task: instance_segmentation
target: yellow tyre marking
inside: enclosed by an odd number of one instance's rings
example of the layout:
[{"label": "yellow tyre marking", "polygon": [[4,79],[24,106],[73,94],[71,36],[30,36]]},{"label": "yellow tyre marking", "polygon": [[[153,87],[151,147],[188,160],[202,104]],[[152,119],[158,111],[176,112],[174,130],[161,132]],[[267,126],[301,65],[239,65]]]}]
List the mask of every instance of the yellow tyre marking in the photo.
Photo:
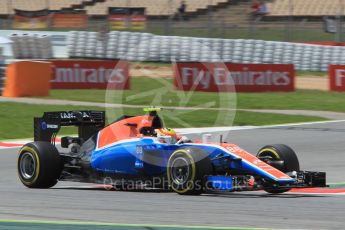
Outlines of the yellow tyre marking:
[{"label": "yellow tyre marking", "polygon": [[195,179],[196,170],[195,163],[193,158],[188,151],[182,149],[174,152],[170,157],[170,159],[175,155],[179,153],[184,153],[190,159],[192,171],[192,175],[191,179],[187,182],[187,188],[186,188],[182,190],[178,190],[176,189],[172,186],[171,185],[172,179],[171,181],[169,169],[167,171],[167,175],[169,184],[175,192],[180,193],[184,193],[188,191],[189,190],[191,190],[194,185],[194,183],[190,183]]},{"label": "yellow tyre marking", "polygon": [[267,148],[263,149],[259,152],[257,156],[259,157],[260,155],[261,154],[265,152],[269,152],[273,154],[277,159],[280,159],[280,155],[279,154],[276,150],[270,148]]},{"label": "yellow tyre marking", "polygon": [[[40,160],[39,156],[36,151],[32,148],[27,146],[24,146],[20,151],[19,153],[18,160],[23,153],[28,152],[32,153],[34,156],[36,163],[35,176],[32,180],[28,182],[22,179],[22,178],[20,175],[19,177],[22,183],[29,186],[33,184],[37,181],[40,171]],[[18,163],[19,164],[20,164],[19,160]]]}]

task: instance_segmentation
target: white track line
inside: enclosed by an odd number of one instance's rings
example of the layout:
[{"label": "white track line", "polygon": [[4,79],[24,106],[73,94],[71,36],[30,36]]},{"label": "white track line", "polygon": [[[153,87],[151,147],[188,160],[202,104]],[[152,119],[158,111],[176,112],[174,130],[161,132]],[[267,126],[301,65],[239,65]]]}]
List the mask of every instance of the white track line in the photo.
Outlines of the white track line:
[{"label": "white track line", "polygon": [[282,127],[299,126],[308,125],[321,124],[334,123],[345,122],[345,120],[333,120],[331,121],[321,121],[313,122],[295,123],[291,123],[275,125],[255,126],[245,126],[225,127],[212,127],[198,128],[194,128],[176,129],[177,132],[183,134],[193,134],[197,133],[214,132],[235,131],[247,130],[262,129],[271,128]]}]

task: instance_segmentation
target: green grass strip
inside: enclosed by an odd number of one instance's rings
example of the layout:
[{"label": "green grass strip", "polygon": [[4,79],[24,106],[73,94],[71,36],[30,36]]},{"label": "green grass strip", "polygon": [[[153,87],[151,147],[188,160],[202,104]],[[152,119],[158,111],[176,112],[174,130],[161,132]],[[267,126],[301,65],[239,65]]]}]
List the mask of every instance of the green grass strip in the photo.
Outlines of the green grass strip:
[{"label": "green grass strip", "polygon": [[330,183],[326,184],[329,185],[329,188],[345,188],[345,182],[338,182],[336,183]]},{"label": "green grass strip", "polygon": [[[236,114],[235,111],[230,112],[201,110],[194,111],[190,110],[164,110],[159,113],[167,127],[176,128],[208,127],[231,126],[257,126],[305,122],[324,121],[325,119],[319,117],[301,116],[296,116],[277,114],[263,113],[259,113],[239,111]],[[33,118],[36,116],[41,117],[44,112],[51,111],[87,110],[106,110],[103,108],[86,107],[76,106],[34,105],[18,103],[0,103],[0,140],[10,139],[27,138],[33,136]],[[125,114],[130,115],[140,115],[144,114],[143,109],[133,109],[128,108],[124,109],[108,109],[107,112],[108,123],[112,122],[119,117]],[[59,133],[61,135],[77,133],[77,127],[63,127]]]},{"label": "green grass strip", "polygon": [[[131,229],[129,230],[138,229],[152,229],[161,230],[165,229],[169,230],[178,229],[193,229],[216,230],[260,230],[265,228],[257,228],[235,227],[219,227],[197,226],[173,225],[167,225],[145,224],[125,224],[113,223],[91,222],[65,221],[33,220],[10,220],[0,219],[0,230],[1,226],[10,227],[6,229],[11,230],[12,226],[12,229],[21,230],[19,227],[26,227],[22,229],[29,229],[32,227],[39,227],[34,229],[49,229],[53,230],[58,229],[67,229],[62,227],[69,227],[75,229],[103,229],[101,230],[110,229]],[[112,227],[110,228],[104,228],[106,227]]]},{"label": "green grass strip", "polygon": [[279,109],[302,110],[330,111],[341,112],[345,112],[345,93],[339,92],[333,92],[313,90],[299,90],[290,93],[282,92],[246,93],[226,93],[194,92],[192,93],[174,90],[172,83],[172,79],[156,79],[140,77],[131,79],[131,90],[117,91],[107,97],[106,90],[52,90],[51,95],[47,98],[81,101],[116,103],[134,105],[149,106],[147,105],[162,106],[174,106],[201,107],[207,104],[211,105],[211,108],[250,109]]}]

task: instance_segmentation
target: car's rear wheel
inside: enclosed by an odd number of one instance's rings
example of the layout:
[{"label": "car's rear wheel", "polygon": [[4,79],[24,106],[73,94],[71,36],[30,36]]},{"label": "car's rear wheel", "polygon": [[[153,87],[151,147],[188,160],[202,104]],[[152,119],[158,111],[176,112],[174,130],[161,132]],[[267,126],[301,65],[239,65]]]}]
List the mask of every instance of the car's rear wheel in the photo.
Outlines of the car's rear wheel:
[{"label": "car's rear wheel", "polygon": [[18,174],[21,181],[24,185],[30,188],[49,188],[53,186],[57,183],[60,176],[61,170],[61,161],[59,153],[55,146],[47,142],[33,142],[25,145],[20,149],[18,157],[17,166]]},{"label": "car's rear wheel", "polygon": [[[281,163],[278,168],[276,164],[271,164],[272,166],[285,173],[295,171],[299,171],[300,169],[298,158],[296,154],[289,146],[282,144],[276,144],[272,145],[267,145],[260,149],[256,157],[268,163],[273,162],[282,161],[282,165]],[[279,193],[283,193],[288,191],[291,189],[285,189],[287,188],[282,189],[276,188],[278,189],[265,189],[266,192],[277,194]]]},{"label": "car's rear wheel", "polygon": [[169,186],[177,193],[183,195],[197,195],[201,194],[204,190],[205,184],[205,176],[212,174],[212,165],[207,153],[201,150],[194,148],[188,148],[184,149],[179,149],[174,152],[169,159],[168,164],[167,171],[167,175]]}]

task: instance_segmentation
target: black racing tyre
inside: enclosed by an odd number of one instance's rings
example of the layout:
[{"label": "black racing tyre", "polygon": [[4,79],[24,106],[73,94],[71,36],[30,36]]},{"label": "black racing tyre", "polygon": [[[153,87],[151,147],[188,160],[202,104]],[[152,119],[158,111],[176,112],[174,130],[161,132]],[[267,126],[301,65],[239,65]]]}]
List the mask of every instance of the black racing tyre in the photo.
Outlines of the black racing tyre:
[{"label": "black racing tyre", "polygon": [[26,187],[33,188],[49,188],[53,186],[57,183],[61,173],[61,158],[58,151],[55,146],[50,143],[46,142],[37,141],[25,145],[20,149],[17,162],[17,168],[19,177],[21,181]]},{"label": "black racing tyre", "polygon": [[206,183],[205,178],[206,175],[212,175],[212,166],[211,161],[207,153],[199,149],[195,148],[183,148],[175,151],[170,157],[168,161],[167,170],[167,177],[169,185],[172,189],[172,190],[181,195],[199,195],[203,192]]},{"label": "black racing tyre", "polygon": [[[273,145],[267,145],[260,149],[258,153],[257,154],[257,158],[261,159],[265,159],[269,158],[270,160],[274,160],[283,161],[283,165],[277,169],[285,173],[295,171],[299,171],[300,169],[299,162],[298,158],[296,154],[289,146],[282,144],[275,144]],[[266,192],[277,194],[279,193],[283,193],[288,191],[291,189],[265,189]]]}]

